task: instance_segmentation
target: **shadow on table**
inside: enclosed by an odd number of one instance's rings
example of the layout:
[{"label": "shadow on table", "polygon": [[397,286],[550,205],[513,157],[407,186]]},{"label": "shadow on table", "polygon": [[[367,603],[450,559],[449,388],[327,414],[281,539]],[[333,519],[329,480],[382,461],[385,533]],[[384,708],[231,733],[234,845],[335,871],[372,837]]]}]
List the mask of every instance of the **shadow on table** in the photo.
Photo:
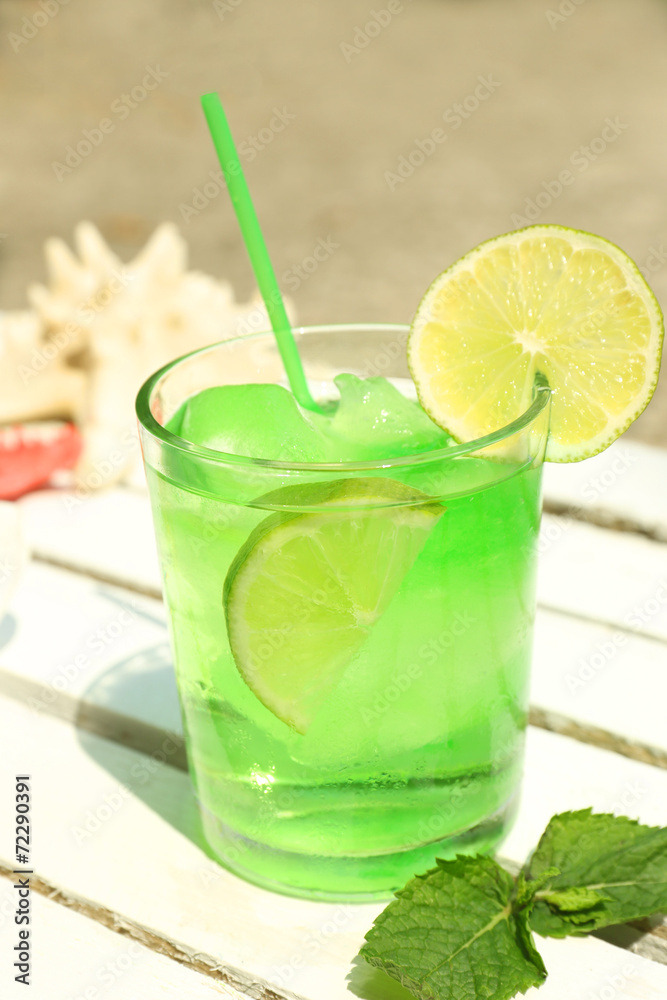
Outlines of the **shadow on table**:
[{"label": "shadow on table", "polygon": [[[114,663],[95,676],[80,696],[75,722],[80,743],[85,752],[114,777],[116,781],[209,855],[203,835],[193,788],[188,774],[184,743],[181,733],[180,710],[166,626],[163,621],[135,605],[131,610],[132,614],[144,617],[164,629],[164,639]],[[104,590],[104,597],[124,608],[126,603],[113,592]]]},{"label": "shadow on table", "polygon": [[3,616],[0,616],[0,651],[9,644],[13,637],[17,628],[17,624],[16,620],[12,614],[8,613]]}]

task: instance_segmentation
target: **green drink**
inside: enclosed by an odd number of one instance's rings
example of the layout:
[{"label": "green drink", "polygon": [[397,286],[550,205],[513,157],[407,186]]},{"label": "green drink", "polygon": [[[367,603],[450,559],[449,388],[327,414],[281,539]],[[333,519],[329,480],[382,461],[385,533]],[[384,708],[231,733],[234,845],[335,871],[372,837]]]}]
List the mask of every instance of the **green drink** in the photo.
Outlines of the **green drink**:
[{"label": "green drink", "polygon": [[[547,433],[549,392],[538,391],[526,412],[510,426],[482,440],[457,446],[420,410],[399,358],[406,328],[370,327],[303,330],[297,338],[307,377],[325,414],[304,414],[278,385],[284,377],[269,334],[226,343],[180,360],[156,375],[143,387],[138,404],[191,770],[209,844],[223,864],[263,886],[319,898],[366,899],[383,897],[441,856],[492,849],[500,841],[516,808],[526,721],[541,467]],[[380,371],[395,377],[393,386],[373,377]]]}]

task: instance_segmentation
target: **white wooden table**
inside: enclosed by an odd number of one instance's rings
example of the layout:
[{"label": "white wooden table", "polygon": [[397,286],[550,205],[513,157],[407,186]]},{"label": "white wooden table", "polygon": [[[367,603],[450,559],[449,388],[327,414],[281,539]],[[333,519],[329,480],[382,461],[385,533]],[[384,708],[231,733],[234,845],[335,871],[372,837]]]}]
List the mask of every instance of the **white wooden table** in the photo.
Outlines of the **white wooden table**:
[{"label": "white wooden table", "polygon": [[[308,1000],[408,1000],[401,987],[355,959],[365,932],[382,906],[314,903],[279,896],[249,885],[217,866],[204,854],[196,808],[187,775],[147,497],[141,490],[120,489],[77,500],[57,490],[31,495],[21,502],[33,559],[22,578],[9,614],[0,622],[0,875],[0,997],[50,1000],[251,997],[257,1000],[298,997]],[[628,814],[650,824],[667,824],[667,452],[619,442],[606,453],[579,466],[547,468],[531,715],[522,806],[517,824],[501,851],[508,860],[522,862],[553,812],[586,807]],[[658,920],[644,926],[615,928],[593,938],[538,942],[550,973],[545,987],[527,994],[547,1000],[667,998],[667,925]],[[15,774],[32,775],[32,964],[30,993],[13,979],[15,924],[13,794]]]}]

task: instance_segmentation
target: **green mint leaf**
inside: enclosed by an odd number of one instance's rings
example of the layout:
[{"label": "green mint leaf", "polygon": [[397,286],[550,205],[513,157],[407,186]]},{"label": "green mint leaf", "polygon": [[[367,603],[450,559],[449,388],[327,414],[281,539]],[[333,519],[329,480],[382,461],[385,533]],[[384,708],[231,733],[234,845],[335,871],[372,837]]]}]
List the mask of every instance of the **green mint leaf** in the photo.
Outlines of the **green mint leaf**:
[{"label": "green mint leaf", "polygon": [[604,901],[610,901],[610,897],[585,887],[578,887],[561,890],[554,890],[544,893],[542,898],[547,902],[550,908],[567,913],[573,913],[581,911],[587,911],[597,906]]},{"label": "green mint leaf", "polygon": [[643,918],[657,912],[667,911],[667,829],[648,827],[626,817],[618,817],[608,814],[594,814],[588,809],[559,815],[552,818],[527,866],[527,880],[538,879],[549,868],[556,866],[562,874],[547,880],[544,888],[537,892],[530,922],[531,930],[543,936],[563,937],[572,934],[582,934],[601,927]]},{"label": "green mint leaf", "polygon": [[[565,924],[571,927],[570,934],[585,934],[599,926],[598,917],[604,914],[604,902],[611,900],[609,897],[585,888],[573,888],[560,891],[552,891],[544,893],[542,897],[548,905],[550,912],[548,919],[551,926],[557,930]],[[542,918],[538,910],[538,916],[533,918],[537,924]],[[557,933],[550,936],[566,936]],[[608,918],[604,917],[606,924]]]},{"label": "green mint leaf", "polygon": [[382,969],[421,1000],[477,1000],[480,996],[492,1000],[506,1000],[544,981],[547,973],[533,943],[528,923],[529,905],[515,913],[515,884],[511,876],[494,861],[486,857],[460,857],[452,861],[438,861],[438,867],[411,880],[380,915],[367,935],[361,954],[367,962]]},{"label": "green mint leaf", "polygon": [[529,920],[530,916],[532,905],[515,913],[515,919],[517,938],[520,948],[536,968],[540,976],[539,981],[534,985],[541,986],[547,977],[547,971],[542,958],[535,945]]}]

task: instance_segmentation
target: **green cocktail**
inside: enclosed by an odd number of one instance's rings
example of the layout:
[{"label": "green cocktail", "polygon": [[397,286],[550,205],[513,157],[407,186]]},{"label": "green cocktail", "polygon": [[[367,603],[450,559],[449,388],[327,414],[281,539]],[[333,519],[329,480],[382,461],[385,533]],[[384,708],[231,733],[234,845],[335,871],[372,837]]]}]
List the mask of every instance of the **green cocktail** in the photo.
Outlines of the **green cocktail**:
[{"label": "green cocktail", "polygon": [[[324,414],[301,413],[287,391],[276,388],[285,378],[270,334],[221,344],[176,362],[152,378],[139,393],[138,410],[162,566],[190,766],[210,847],[225,866],[265,886],[316,898],[366,899],[385,896],[441,856],[490,849],[500,840],[516,808],[526,722],[541,470],[548,425],[548,391],[536,390],[532,403],[517,421],[485,439],[457,446],[419,408],[401,358],[407,328],[370,326],[300,331],[297,339],[306,374]],[[359,378],[381,372],[394,380]]]}]

